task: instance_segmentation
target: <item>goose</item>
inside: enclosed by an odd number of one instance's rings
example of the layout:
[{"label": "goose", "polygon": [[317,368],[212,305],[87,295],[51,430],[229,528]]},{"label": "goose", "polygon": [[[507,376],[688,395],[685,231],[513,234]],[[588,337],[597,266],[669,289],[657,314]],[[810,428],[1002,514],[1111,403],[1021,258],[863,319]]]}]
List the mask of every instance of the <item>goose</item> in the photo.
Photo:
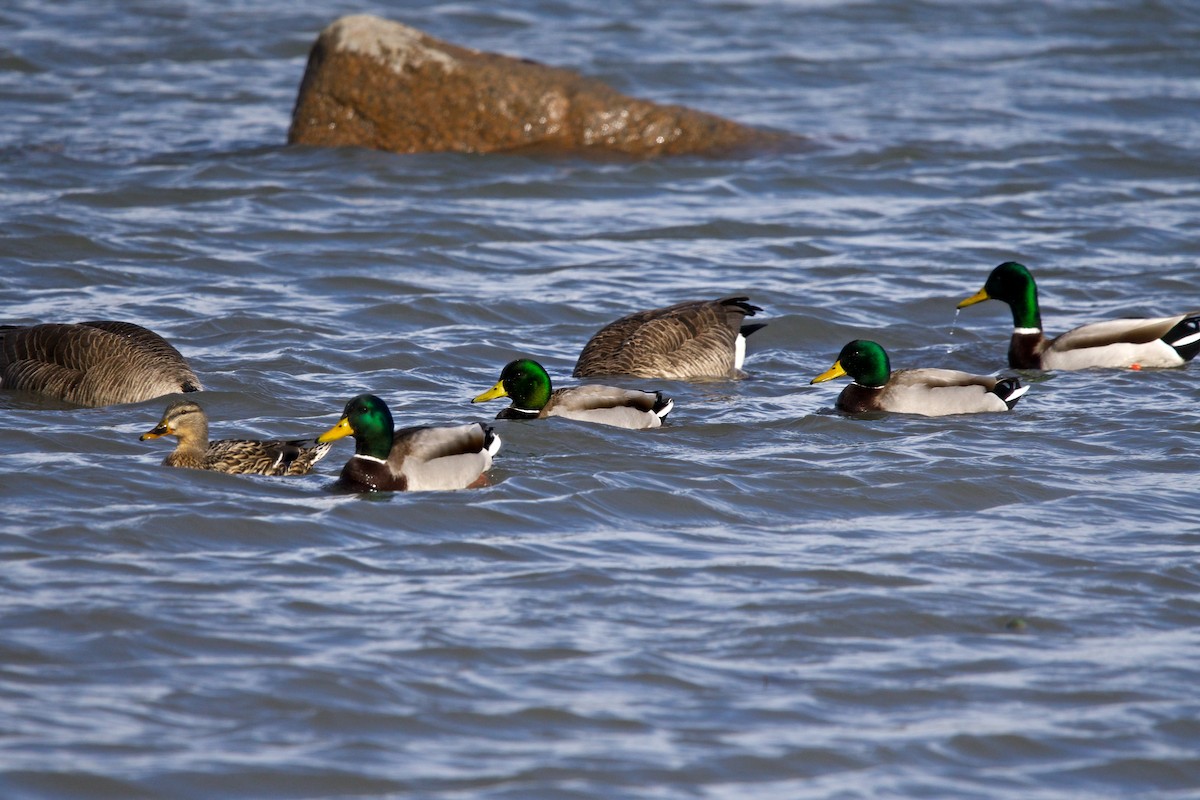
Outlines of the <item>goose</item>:
[{"label": "goose", "polygon": [[867,340],[854,340],[843,347],[832,368],[812,379],[812,385],[847,375],[854,381],[839,394],[837,408],[851,414],[882,411],[932,416],[984,412],[1001,412],[1010,410],[1028,389],[1015,378],[998,379],[954,370],[926,368],[891,371],[888,355],[878,343]]},{"label": "goose", "polygon": [[207,415],[198,403],[190,400],[179,400],[168,404],[159,424],[139,437],[144,441],[166,436],[178,437],[178,445],[162,462],[165,466],[210,470],[233,474],[254,474],[272,476],[290,476],[307,474],[316,462],[327,454],[332,444],[319,444],[310,439],[282,440],[227,440],[209,441]]},{"label": "goose", "polygon": [[1012,312],[1014,328],[1008,352],[1008,363],[1013,369],[1074,370],[1098,367],[1118,368],[1177,367],[1193,359],[1200,350],[1200,312],[1194,311],[1167,317],[1117,319],[1085,324],[1051,339],[1044,337],[1034,278],[1024,265],[1010,261],[999,265],[992,270],[983,288],[957,305],[959,309],[990,299],[996,299],[1008,304]]},{"label": "goose", "polygon": [[478,484],[501,446],[501,440],[491,427],[476,422],[457,426],[416,426],[395,430],[392,414],[384,401],[373,394],[360,394],[348,402],[338,423],[316,439],[321,444],[352,435],[355,441],[355,453],[343,467],[337,486],[356,491],[414,491],[463,489]]},{"label": "goose", "polygon": [[529,419],[555,416],[581,421],[634,429],[658,428],[673,406],[673,401],[657,391],[645,391],[598,385],[580,385],[553,390],[550,377],[543,366],[532,359],[523,358],[512,361],[505,366],[497,383],[489,390],[472,399],[476,403],[509,396],[513,402],[497,415],[497,419]]},{"label": "goose", "polygon": [[608,324],[595,334],[584,347],[573,372],[574,377],[626,375],[635,377],[682,380],[744,377],[741,368],[744,360],[746,337],[766,324],[743,324],[744,317],[756,314],[761,308],[750,304],[744,295],[714,300],[689,301],[667,307],[634,313]]},{"label": "goose", "polygon": [[96,407],[116,404],[141,402],[170,394],[200,391],[203,387],[180,353],[158,334],[136,324],[117,321],[91,321],[74,324],[49,323],[26,326],[0,326],[0,388],[32,392],[80,406]]}]

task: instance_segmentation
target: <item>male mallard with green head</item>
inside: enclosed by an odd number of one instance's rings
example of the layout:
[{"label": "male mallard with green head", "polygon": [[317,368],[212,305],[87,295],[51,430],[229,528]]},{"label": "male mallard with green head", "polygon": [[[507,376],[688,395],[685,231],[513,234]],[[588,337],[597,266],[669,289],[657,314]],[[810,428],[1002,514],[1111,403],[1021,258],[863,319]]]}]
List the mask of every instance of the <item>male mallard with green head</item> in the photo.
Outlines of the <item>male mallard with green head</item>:
[{"label": "male mallard with green head", "polygon": [[420,426],[395,430],[392,416],[385,402],[372,394],[362,394],[348,401],[339,423],[316,439],[323,444],[351,435],[355,441],[355,453],[344,466],[338,482],[338,486],[358,491],[414,491],[463,489],[476,484],[492,464],[492,458],[499,450],[501,441],[491,428],[480,423],[444,427]]},{"label": "male mallard with green head", "polygon": [[613,375],[682,380],[742,377],[746,337],[766,324],[742,324],[745,318],[763,309],[748,303],[748,297],[738,296],[715,300],[689,301],[667,307],[634,313],[608,324],[593,336],[582,351],[573,373],[574,378]]},{"label": "male mallard with green head", "polygon": [[315,443],[312,439],[282,440],[220,440],[209,443],[207,415],[198,404],[189,400],[180,400],[169,404],[157,426],[141,435],[141,441],[167,436],[177,437],[178,445],[162,462],[167,466],[211,470],[232,474],[256,474],[272,476],[292,476],[307,474],[316,462],[326,455],[332,445]]},{"label": "male mallard with green head", "polygon": [[1191,312],[1168,317],[1118,319],[1086,324],[1048,340],[1044,337],[1034,278],[1025,266],[1009,261],[994,267],[982,290],[958,303],[959,309],[990,299],[999,300],[1008,304],[1012,312],[1014,328],[1008,352],[1009,366],[1016,369],[1075,370],[1095,367],[1128,368],[1180,366],[1200,354],[1200,312]]},{"label": "male mallard with green head", "polygon": [[838,395],[837,408],[848,413],[860,413],[880,411],[935,416],[965,413],[1009,411],[1029,388],[1014,378],[999,379],[953,370],[926,368],[891,371],[889,359],[883,348],[871,340],[854,340],[843,347],[833,367],[812,380],[812,385],[849,374],[853,382]]},{"label": "male mallard with green head", "polygon": [[503,397],[510,397],[513,403],[497,414],[497,419],[525,419],[557,417],[634,429],[656,428],[661,426],[662,420],[673,408],[673,401],[657,391],[630,390],[612,386],[582,385],[553,390],[550,377],[542,365],[531,359],[523,358],[512,361],[504,367],[499,380],[492,388],[474,398],[471,402],[482,402]]}]

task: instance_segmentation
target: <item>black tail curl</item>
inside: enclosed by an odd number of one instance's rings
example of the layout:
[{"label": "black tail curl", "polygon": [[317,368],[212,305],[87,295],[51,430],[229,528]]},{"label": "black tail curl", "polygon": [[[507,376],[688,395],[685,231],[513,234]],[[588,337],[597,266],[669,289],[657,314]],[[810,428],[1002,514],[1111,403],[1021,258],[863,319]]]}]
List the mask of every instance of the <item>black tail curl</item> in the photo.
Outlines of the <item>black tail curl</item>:
[{"label": "black tail curl", "polygon": [[1194,359],[1200,352],[1200,315],[1193,315],[1182,320],[1163,336],[1162,340],[1175,349],[1180,356],[1185,362]]},{"label": "black tail curl", "polygon": [[1028,391],[1028,387],[1022,387],[1018,379],[1014,377],[999,380],[991,392],[998,396],[1007,406],[1010,411],[1013,408],[1021,397]]}]

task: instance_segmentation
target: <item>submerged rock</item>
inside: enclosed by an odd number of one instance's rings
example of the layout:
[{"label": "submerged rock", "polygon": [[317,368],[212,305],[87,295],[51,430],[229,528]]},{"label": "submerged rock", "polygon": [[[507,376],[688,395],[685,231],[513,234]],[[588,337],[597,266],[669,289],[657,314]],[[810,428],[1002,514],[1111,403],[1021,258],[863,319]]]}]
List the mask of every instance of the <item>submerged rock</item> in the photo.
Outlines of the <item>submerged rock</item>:
[{"label": "submerged rock", "polygon": [[611,151],[636,156],[683,154],[720,154],[744,149],[775,148],[800,140],[785,134],[757,130],[713,115],[674,105],[663,105],[626,96],[599,81],[583,77],[574,71],[465,48],[443,42],[405,25],[369,15],[352,15],[335,20],[320,34],[311,51],[288,133],[288,143],[327,146],[360,146],[405,153],[441,151],[490,152],[534,148],[556,152]]}]

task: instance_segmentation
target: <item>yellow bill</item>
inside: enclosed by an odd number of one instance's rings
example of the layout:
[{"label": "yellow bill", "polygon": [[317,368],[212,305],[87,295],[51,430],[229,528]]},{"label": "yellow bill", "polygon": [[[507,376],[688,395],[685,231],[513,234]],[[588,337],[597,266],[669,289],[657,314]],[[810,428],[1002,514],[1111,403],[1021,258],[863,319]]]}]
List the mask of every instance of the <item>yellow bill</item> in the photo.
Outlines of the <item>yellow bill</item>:
[{"label": "yellow bill", "polygon": [[473,398],[472,402],[475,403],[488,401],[494,399],[508,396],[501,381],[485,392]]},{"label": "yellow bill", "polygon": [[317,437],[316,441],[319,443],[331,442],[353,434],[353,430],[347,417],[343,417],[334,427]]},{"label": "yellow bill", "polygon": [[985,288],[980,290],[976,293],[958,303],[957,308],[960,309],[986,300],[991,299]]},{"label": "yellow bill", "polygon": [[819,375],[810,381],[810,385],[831,380],[843,376],[847,374],[839,360],[835,362],[833,366],[828,370]]}]

